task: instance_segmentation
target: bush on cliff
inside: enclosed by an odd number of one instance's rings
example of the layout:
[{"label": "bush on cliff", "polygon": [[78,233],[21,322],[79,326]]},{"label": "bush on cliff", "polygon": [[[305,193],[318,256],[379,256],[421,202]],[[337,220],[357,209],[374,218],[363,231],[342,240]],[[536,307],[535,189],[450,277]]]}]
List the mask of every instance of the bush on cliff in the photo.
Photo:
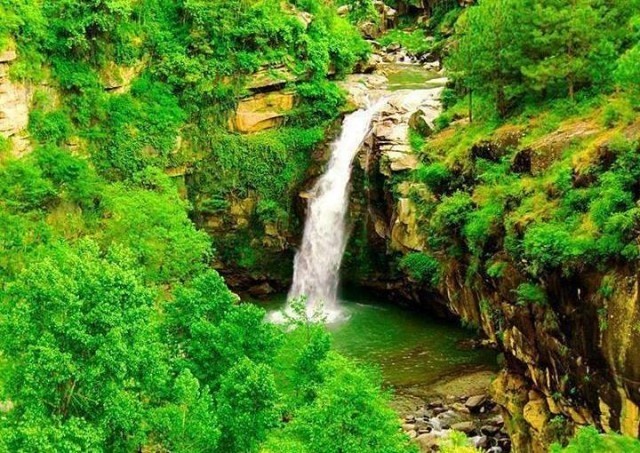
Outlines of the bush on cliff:
[{"label": "bush on cliff", "polygon": [[439,261],[427,253],[415,252],[403,256],[399,263],[399,268],[407,274],[412,279],[418,282],[427,283],[432,286],[436,286],[440,281],[441,274]]},{"label": "bush on cliff", "polygon": [[551,446],[551,453],[598,453],[602,452],[621,453],[631,453],[640,452],[640,440],[616,434],[605,434],[599,433],[595,427],[588,426],[579,429],[575,437],[571,439],[566,447],[556,444]]}]

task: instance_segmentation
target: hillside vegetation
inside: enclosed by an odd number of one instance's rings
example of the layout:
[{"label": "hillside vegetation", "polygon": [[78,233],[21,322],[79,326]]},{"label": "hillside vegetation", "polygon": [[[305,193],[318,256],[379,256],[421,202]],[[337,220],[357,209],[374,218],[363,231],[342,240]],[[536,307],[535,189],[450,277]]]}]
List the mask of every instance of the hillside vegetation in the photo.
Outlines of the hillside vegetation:
[{"label": "hillside vegetation", "polygon": [[[206,166],[207,180],[197,181],[212,210],[249,191],[258,192],[261,216],[288,222],[292,192],[307,168],[311,148],[324,137],[324,125],[338,115],[344,96],[326,77],[345,75],[369,48],[349,22],[336,16],[334,4],[319,1],[165,0],[50,1],[0,0],[0,50],[16,51],[18,57],[7,66],[13,84],[28,84],[34,92],[29,119],[30,150],[18,156],[10,140],[2,138],[0,174],[0,272],[2,296],[0,300],[0,451],[79,452],[113,451],[232,452],[266,451],[355,452],[361,448],[389,452],[411,450],[373,370],[362,369],[331,351],[329,336],[316,322],[302,323],[289,332],[264,322],[264,310],[238,301],[209,263],[228,250],[214,250],[210,236],[194,227],[182,186],[166,174],[188,165]],[[253,72],[277,65],[295,76],[291,87],[300,99],[281,130],[244,137],[226,130],[229,117]]]}]

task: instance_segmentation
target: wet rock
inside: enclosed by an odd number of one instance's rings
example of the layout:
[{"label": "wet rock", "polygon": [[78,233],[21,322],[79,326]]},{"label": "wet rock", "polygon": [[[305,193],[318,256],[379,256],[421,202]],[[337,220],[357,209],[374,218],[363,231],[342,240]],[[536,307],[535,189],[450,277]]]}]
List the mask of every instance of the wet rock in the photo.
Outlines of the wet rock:
[{"label": "wet rock", "polygon": [[493,436],[497,434],[500,430],[500,426],[490,425],[484,425],[480,428],[480,432],[485,435],[489,436]]},{"label": "wet rock", "polygon": [[235,114],[229,121],[229,126],[231,130],[242,133],[252,133],[276,127],[282,124],[287,113],[294,107],[295,99],[295,93],[287,91],[278,91],[280,92],[262,93],[246,98],[239,101]]},{"label": "wet rock", "polygon": [[439,436],[432,433],[420,434],[414,441],[419,445],[419,447],[425,451],[431,451],[438,447]]},{"label": "wet rock", "polygon": [[434,416],[436,416],[446,412],[449,410],[447,407],[439,406],[441,407],[437,407],[433,408],[433,412]]},{"label": "wet rock", "polygon": [[462,432],[468,435],[468,434],[472,433],[475,429],[475,426],[473,422],[469,421],[464,421],[466,422],[461,422],[455,423],[451,425],[451,429]]},{"label": "wet rock", "polygon": [[267,296],[274,293],[275,289],[267,282],[261,284],[253,286],[248,290],[249,294],[253,296],[258,298]]},{"label": "wet rock", "polygon": [[524,407],[523,416],[527,423],[537,431],[542,432],[550,416],[550,414],[545,399],[538,399],[529,401]]},{"label": "wet rock", "polygon": [[481,435],[479,436],[475,436],[470,438],[470,440],[473,446],[480,449],[486,449],[489,445],[489,439],[487,436]]},{"label": "wet rock", "polygon": [[365,38],[370,39],[375,39],[382,33],[381,27],[377,24],[371,21],[366,21],[358,26],[360,32]]},{"label": "wet rock", "polygon": [[421,135],[425,137],[430,136],[433,132],[434,127],[433,120],[435,119],[433,116],[433,109],[426,109],[420,108],[414,112],[411,116],[409,120],[409,126]]},{"label": "wet rock", "polygon": [[472,413],[479,412],[483,406],[487,401],[487,395],[476,395],[470,397],[466,400],[465,405]]},{"label": "wet rock", "polygon": [[463,414],[470,414],[470,410],[462,403],[460,402],[456,402],[451,405],[451,407],[452,409]]}]

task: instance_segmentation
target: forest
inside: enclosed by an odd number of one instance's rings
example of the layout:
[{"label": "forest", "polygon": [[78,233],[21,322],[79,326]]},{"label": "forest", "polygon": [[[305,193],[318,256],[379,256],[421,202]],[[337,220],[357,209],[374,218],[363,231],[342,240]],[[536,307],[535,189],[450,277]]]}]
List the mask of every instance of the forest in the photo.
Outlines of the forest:
[{"label": "forest", "polygon": [[[262,287],[283,294],[291,283],[294,259],[305,225],[304,194],[321,173],[344,117],[358,110],[346,85],[354,74],[378,72],[368,65],[396,48],[415,64],[424,56],[444,67],[439,112],[428,126],[408,128],[407,147],[416,165],[389,173],[355,169],[349,195],[353,209],[343,265],[344,279],[381,291],[388,300],[421,309],[436,299],[459,322],[491,342],[505,370],[525,376],[524,394],[543,393],[548,413],[541,429],[530,433],[528,410],[494,395],[514,452],[640,452],[640,396],[633,383],[640,380],[640,308],[637,303],[640,215],[640,0],[385,0],[74,0],[0,0],[0,452],[240,452],[287,453],[503,452],[478,445],[456,431],[428,451],[391,404],[395,394],[378,363],[349,356],[337,348],[321,314],[309,317],[305,297],[292,298],[283,324],[266,322],[268,307],[252,301]],[[374,241],[375,232],[392,228],[407,210],[413,216],[403,224],[420,245],[395,247],[391,233]],[[518,346],[527,333],[524,324],[535,326],[534,346]],[[387,224],[357,217],[392,211]],[[241,121],[267,118],[252,130]]]}]

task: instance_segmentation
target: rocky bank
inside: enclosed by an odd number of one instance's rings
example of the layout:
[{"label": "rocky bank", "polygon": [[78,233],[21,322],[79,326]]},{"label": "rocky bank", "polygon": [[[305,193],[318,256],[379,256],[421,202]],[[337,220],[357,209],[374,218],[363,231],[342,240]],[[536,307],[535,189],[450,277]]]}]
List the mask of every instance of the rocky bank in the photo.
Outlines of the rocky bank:
[{"label": "rocky bank", "polygon": [[[354,173],[352,198],[354,233],[347,257],[346,270],[351,279],[385,292],[392,299],[462,319],[466,323],[477,327],[504,352],[505,366],[491,385],[492,396],[501,409],[516,452],[546,452],[552,441],[571,434],[581,425],[594,424],[606,432],[614,431],[636,437],[640,436],[640,355],[637,350],[640,339],[640,306],[638,270],[634,267],[617,267],[603,271],[591,270],[569,278],[558,273],[545,281],[549,305],[517,304],[516,288],[527,279],[513,263],[507,264],[500,280],[477,272],[470,278],[467,271],[471,260],[444,257],[443,277],[436,288],[403,277],[392,264],[405,253],[425,251],[428,239],[410,194],[423,189],[406,176],[420,161],[408,141],[409,125],[430,124],[437,112],[437,89],[423,93],[392,93],[387,107],[375,123],[371,137],[363,147]],[[605,134],[601,127],[578,122],[563,126],[515,154],[514,165],[526,164],[526,171],[533,172],[546,168],[575,136]],[[476,152],[490,150],[500,152],[505,146],[516,147],[523,132],[503,129],[475,144]],[[638,137],[635,123],[623,132],[630,137]],[[423,135],[429,135],[431,128],[425,127]],[[606,152],[606,142],[603,138],[602,153]],[[604,295],[602,286],[611,289]]]}]

